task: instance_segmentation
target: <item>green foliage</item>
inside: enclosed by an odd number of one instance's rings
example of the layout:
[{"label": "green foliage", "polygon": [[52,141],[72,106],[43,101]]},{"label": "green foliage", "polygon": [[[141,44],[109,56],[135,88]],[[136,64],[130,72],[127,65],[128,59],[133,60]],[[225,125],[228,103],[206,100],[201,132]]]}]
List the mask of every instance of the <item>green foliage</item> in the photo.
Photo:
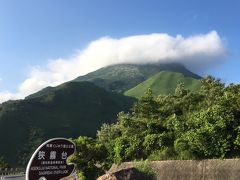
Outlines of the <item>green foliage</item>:
[{"label": "green foliage", "polygon": [[21,167],[26,167],[28,162],[31,157],[33,152],[37,149],[39,145],[43,143],[43,139],[44,135],[43,131],[35,127],[31,127],[28,129],[26,129],[26,131],[28,135],[28,140],[27,138],[26,143],[24,143],[17,153],[18,161],[18,165]]},{"label": "green foliage", "polygon": [[[129,161],[146,159],[155,160],[181,159],[225,158],[240,157],[240,85],[226,85],[211,77],[204,78],[199,82],[193,74],[186,71],[182,67],[176,66],[174,72],[184,71],[184,76],[177,73],[167,72],[168,68],[158,74],[161,66],[151,65],[147,66],[123,65],[104,68],[99,71],[80,78],[79,81],[87,80],[98,84],[110,91],[123,91],[138,84],[156,73],[157,74],[133,89],[136,97],[141,97],[132,107],[131,112],[125,113],[120,111],[129,109],[134,100],[115,93],[108,92],[88,82],[74,82],[66,83],[55,88],[47,88],[23,100],[3,103],[0,107],[0,139],[2,143],[8,145],[0,147],[0,153],[11,163],[16,162],[16,158],[11,159],[13,154],[21,154],[20,160],[24,165],[24,159],[28,159],[31,152],[45,139],[57,136],[76,138],[79,134],[84,135],[74,140],[77,146],[77,152],[70,161],[76,163],[79,177],[87,179],[94,179],[103,173],[113,163],[120,163],[124,161]],[[96,139],[93,139],[96,129],[100,129],[97,133]],[[117,121],[113,121],[118,112]],[[167,89],[162,92],[161,88]],[[120,80],[116,81],[118,76]],[[95,78],[99,75],[99,79]]]},{"label": "green foliage", "polygon": [[152,150],[147,159],[152,161],[165,160],[170,160],[179,159],[179,158],[176,152],[173,147],[164,147],[164,148],[157,150]]},{"label": "green foliage", "polygon": [[[108,165],[112,163],[120,163],[126,161],[130,161],[146,159],[153,160],[160,160],[177,159],[181,160],[190,159],[219,158],[227,158],[240,157],[240,86],[231,84],[227,86],[211,77],[208,77],[201,80],[201,86],[198,91],[194,92],[185,89],[183,84],[179,84],[176,88],[174,94],[164,95],[160,95],[156,99],[149,88],[139,101],[134,104],[131,113],[126,113],[122,112],[118,114],[117,122],[113,124],[104,124],[98,132],[96,140],[90,140],[95,142],[91,145],[95,150],[95,144],[101,144],[104,148],[102,155],[98,163]],[[82,166],[78,168],[84,169]]]},{"label": "green foliage", "polygon": [[[213,157],[225,157],[226,153],[230,150],[231,145],[232,133],[230,129],[233,121],[234,121],[234,117],[231,111],[229,111],[224,107],[217,105],[213,105],[212,107],[203,110],[199,112],[193,113],[186,118],[186,122],[191,129],[181,133],[181,137],[177,140],[181,142],[180,144],[186,143],[185,149],[184,149],[182,144],[180,149],[184,150],[190,150],[191,152],[195,152],[196,156],[200,158]],[[176,145],[179,146],[179,142],[176,142]]]},{"label": "green foliage", "polygon": [[104,172],[104,164],[102,163],[106,157],[107,156],[107,152],[104,145],[103,147],[103,145],[92,138],[83,136],[80,136],[80,137],[74,140],[74,142],[76,146],[77,153],[71,157],[70,162],[75,163],[78,170],[79,177],[80,179],[85,177],[88,179],[94,179]]},{"label": "green foliage", "polygon": [[6,102],[1,105],[0,110],[0,142],[5,145],[0,147],[0,155],[4,156],[12,166],[24,166],[29,160],[29,158],[38,145],[47,139],[55,137],[71,137],[75,138],[80,135],[95,136],[97,129],[99,129],[103,123],[113,123],[118,112],[124,110],[128,110],[133,103],[134,99],[116,93],[110,92],[98,87],[91,83],[87,82],[69,82],[53,88],[47,88],[40,92],[24,100]]},{"label": "green foliage", "polygon": [[[115,122],[117,113],[121,111],[128,111],[135,99],[111,92],[123,92],[132,88],[160,71],[178,72],[183,74],[184,76],[199,79],[200,77],[190,72],[183,66],[179,64],[162,64],[132,65],[125,64],[106,67],[96,71],[80,77],[73,81],[65,83],[56,87],[48,87],[40,91],[29,96],[25,100],[9,101],[0,105],[0,139],[2,143],[8,145],[0,148],[0,155],[3,155],[11,165],[15,166],[24,165],[29,159],[29,157],[36,147],[45,140],[54,137],[71,137],[75,138],[80,135],[84,135],[94,137],[96,130],[100,128],[103,123],[111,123]],[[152,109],[156,103],[153,98],[151,107],[144,112],[154,114],[156,113],[149,110],[155,111],[157,109]],[[108,149],[112,149],[114,145],[113,141],[110,143],[105,143]],[[109,152],[108,161],[111,162],[114,153]],[[156,128],[158,123],[153,122],[147,125]],[[116,130],[117,135],[112,136],[114,137],[119,136],[119,131]],[[112,127],[114,131],[110,133],[115,133],[116,126]],[[148,108],[147,104],[141,108],[143,109]],[[31,134],[36,130],[35,136]],[[144,101],[148,104],[148,99]],[[143,121],[142,125],[146,124]],[[98,87],[106,88],[103,89]]]},{"label": "green foliage", "polygon": [[142,146],[142,141],[140,137],[136,135],[134,136],[127,136],[129,137],[123,136],[115,139],[114,149],[113,149],[115,154],[114,158],[114,162],[117,163],[119,163],[123,161],[128,161],[132,160],[132,157],[135,157],[139,159],[139,158],[143,157],[143,153],[141,152]]},{"label": "green foliage", "polygon": [[[107,126],[105,125],[102,130],[98,132],[98,138],[104,145],[110,147],[107,151],[111,151],[111,158],[112,162],[120,163],[126,161],[145,159],[159,160],[168,159],[191,159],[214,158],[229,158],[239,156],[240,140],[240,86],[231,84],[227,86],[211,77],[207,77],[201,81],[201,87],[199,91],[193,92],[189,91],[184,88],[184,84],[180,84],[176,87],[175,94],[171,95],[162,95],[155,99],[152,92],[149,88],[143,97],[132,107],[133,113],[119,113],[117,123]],[[108,131],[105,130],[108,126]]]}]

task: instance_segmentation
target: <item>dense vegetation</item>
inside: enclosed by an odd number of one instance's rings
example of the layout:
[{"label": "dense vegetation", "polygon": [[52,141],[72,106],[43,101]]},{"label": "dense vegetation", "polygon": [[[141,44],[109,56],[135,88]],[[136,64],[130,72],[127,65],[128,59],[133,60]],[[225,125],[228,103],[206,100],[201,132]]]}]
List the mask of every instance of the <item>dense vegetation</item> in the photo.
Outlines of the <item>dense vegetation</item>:
[{"label": "dense vegetation", "polygon": [[[178,65],[172,66],[172,72],[166,71],[166,67],[150,65],[118,65],[101,69],[82,77],[75,81],[69,82],[56,87],[49,87],[28,97],[24,100],[6,102],[0,105],[0,141],[8,146],[0,146],[0,155],[5,157],[0,159],[0,167],[8,166],[6,161],[12,165],[17,162],[16,156],[21,164],[25,164],[36,147],[46,139],[58,136],[67,137],[80,137],[73,140],[77,147],[77,153],[71,158],[72,162],[76,163],[79,174],[82,178],[93,179],[101,174],[114,163],[137,160],[195,159],[212,158],[231,158],[240,157],[240,85],[230,84],[226,85],[211,77],[200,80],[198,76]],[[111,92],[112,91],[121,92],[131,87],[132,89],[126,92],[127,95],[139,98],[128,112],[135,99]],[[78,82],[85,79],[92,82]],[[96,87],[93,83],[105,88]],[[119,113],[115,121],[116,115],[120,111],[126,111]],[[134,87],[138,82],[142,83]]]},{"label": "dense vegetation", "polygon": [[116,123],[110,124],[104,124],[97,133],[97,138],[95,139],[89,137],[81,136],[74,140],[77,146],[77,153],[72,157],[71,161],[75,163],[81,177],[85,176],[88,179],[93,179],[100,174],[113,163],[120,163],[124,161],[142,160],[146,159],[153,160],[180,159],[226,158],[240,157],[240,85],[231,84],[226,86],[218,80],[210,77],[201,80],[201,88],[196,92],[191,92],[185,89],[183,84],[179,84],[176,89],[174,94],[170,95],[160,95],[155,99],[150,89],[132,108],[132,112],[126,113],[119,113]]},{"label": "dense vegetation", "polygon": [[0,106],[0,140],[2,145],[0,147],[0,156],[4,156],[7,162],[12,166],[25,166],[34,150],[44,141],[47,139],[55,137],[64,137],[68,138],[73,137],[78,137],[79,135],[94,136],[103,123],[110,123],[115,122],[116,115],[119,111],[128,110],[133,103],[134,99],[120,94],[109,92],[88,82],[69,82],[56,87],[48,89],[41,93],[36,94],[24,100],[12,101],[4,103]]},{"label": "dense vegetation", "polygon": [[[191,89],[194,84],[199,84],[199,76],[189,71],[182,64],[155,64],[135,65],[123,64],[121,65],[115,65],[103,68],[96,71],[80,77],[75,80],[63,84],[56,87],[48,87],[27,97],[23,100],[11,101],[0,104],[0,142],[5,145],[0,147],[0,156],[4,156],[7,162],[12,166],[24,166],[35,149],[45,140],[54,137],[71,137],[75,138],[81,135],[95,137],[97,131],[103,123],[111,123],[115,122],[117,113],[121,111],[128,111],[136,98],[127,97],[120,93],[133,87],[146,80],[152,84],[145,83],[142,87],[144,91],[138,92],[142,93],[151,86],[155,95],[163,92],[161,91],[154,91],[161,89],[165,92],[173,93],[178,82],[184,82],[187,88]],[[151,77],[157,73],[157,78]],[[133,94],[128,96],[138,97]]]}]

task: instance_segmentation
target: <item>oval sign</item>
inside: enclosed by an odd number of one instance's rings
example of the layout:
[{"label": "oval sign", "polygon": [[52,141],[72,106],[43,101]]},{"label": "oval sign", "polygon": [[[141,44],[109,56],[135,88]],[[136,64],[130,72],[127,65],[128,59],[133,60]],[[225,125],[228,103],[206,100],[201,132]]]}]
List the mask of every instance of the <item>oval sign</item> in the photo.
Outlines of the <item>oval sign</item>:
[{"label": "oval sign", "polygon": [[55,138],[47,141],[40,145],[34,153],[31,158],[27,166],[26,175],[26,180],[58,180],[62,178],[66,177],[72,174],[74,170],[74,164],[67,164],[67,158],[72,155],[75,151],[76,148],[74,143],[64,138]]}]

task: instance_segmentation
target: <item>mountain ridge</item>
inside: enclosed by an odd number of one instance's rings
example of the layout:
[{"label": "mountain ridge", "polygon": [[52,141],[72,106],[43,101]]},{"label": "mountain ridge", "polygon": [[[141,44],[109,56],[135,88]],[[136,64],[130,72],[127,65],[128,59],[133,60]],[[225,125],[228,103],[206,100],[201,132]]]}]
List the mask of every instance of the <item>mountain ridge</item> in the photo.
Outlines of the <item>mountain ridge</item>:
[{"label": "mountain ridge", "polygon": [[[190,77],[196,79],[201,79],[201,76],[191,72],[183,65],[179,63],[161,63],[159,64],[122,64],[112,65],[101,68],[97,70],[76,78],[69,82],[81,82],[86,81],[91,82],[97,86],[103,88],[108,91],[118,92],[119,93],[123,93],[133,88],[147,79],[161,71],[177,72],[182,74],[186,77]],[[25,99],[29,99],[41,96],[51,92],[54,88],[50,86],[41,90],[26,97]],[[64,84],[68,82],[63,83]]]},{"label": "mountain ridge", "polygon": [[109,91],[124,92],[134,87],[138,84],[146,80],[151,76],[159,72],[160,71],[169,71],[182,73],[184,76],[188,77],[192,77],[196,79],[200,79],[202,78],[198,75],[188,70],[184,65],[177,63],[163,63],[159,64],[121,64],[108,66],[87,74],[88,75],[80,76],[72,81],[89,81],[100,87],[102,87]]}]

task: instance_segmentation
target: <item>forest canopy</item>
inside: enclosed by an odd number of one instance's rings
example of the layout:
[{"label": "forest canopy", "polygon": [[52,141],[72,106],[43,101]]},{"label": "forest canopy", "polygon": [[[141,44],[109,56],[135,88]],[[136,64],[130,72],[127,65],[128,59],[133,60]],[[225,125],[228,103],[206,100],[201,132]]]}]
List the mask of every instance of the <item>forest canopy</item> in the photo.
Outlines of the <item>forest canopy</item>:
[{"label": "forest canopy", "polygon": [[147,160],[190,159],[223,158],[234,158],[240,156],[240,85],[236,85],[232,84],[226,85],[219,80],[209,76],[201,80],[201,88],[196,92],[191,92],[185,89],[183,84],[179,84],[176,89],[174,94],[164,95],[160,95],[155,99],[150,88],[139,101],[134,104],[130,112],[126,113],[122,112],[118,114],[117,122],[113,124],[103,124],[101,128],[97,133],[96,139],[81,136],[74,140],[77,146],[77,151],[76,155],[72,157],[72,162],[76,162],[78,170],[81,175],[93,178],[100,174],[113,163],[120,163],[125,161],[142,160],[149,159]]}]

